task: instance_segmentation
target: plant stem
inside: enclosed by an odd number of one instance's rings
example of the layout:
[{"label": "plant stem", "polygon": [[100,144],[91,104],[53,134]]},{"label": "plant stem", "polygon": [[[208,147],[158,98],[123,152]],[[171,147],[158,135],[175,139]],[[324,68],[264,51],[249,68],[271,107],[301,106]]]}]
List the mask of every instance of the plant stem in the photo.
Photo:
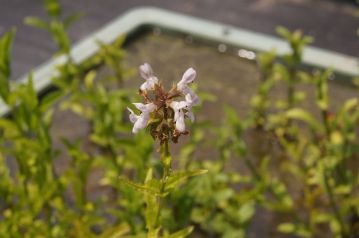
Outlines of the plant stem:
[{"label": "plant stem", "polygon": [[[165,189],[166,183],[170,173],[170,166],[171,168],[170,159],[170,155],[168,143],[168,140],[165,140],[163,144],[161,144],[160,153],[161,151],[161,159],[163,167],[163,172],[162,177],[160,181],[161,185],[160,190],[160,194],[163,194]],[[157,212],[155,226],[157,229],[160,228],[160,214],[162,203],[161,196],[160,196],[156,199],[158,199],[158,210]]]},{"label": "plant stem", "polygon": [[[296,78],[295,80],[296,74],[296,68],[293,66],[291,66],[289,70],[289,78],[287,96],[287,102],[288,100],[287,110],[289,110],[293,108],[295,103],[295,96],[294,98],[295,92],[295,88]],[[292,124],[292,120],[290,119],[289,118],[286,124],[286,128],[287,128]]]},{"label": "plant stem", "polygon": [[288,85],[288,96],[287,94],[288,100],[287,98],[288,102],[288,109],[289,109],[293,108],[294,104],[294,84],[291,78],[290,81]]},{"label": "plant stem", "polygon": [[[167,134],[167,138],[161,143],[160,148],[160,153],[163,170],[162,177],[160,181],[161,184],[160,191],[161,196],[165,191],[166,184],[171,172],[171,155],[169,149],[169,130],[167,125],[166,123],[166,126],[165,133]],[[162,198],[160,195],[158,198],[158,209],[156,217],[156,221],[155,226],[157,229],[160,228],[160,214],[162,203]],[[167,122],[168,116],[167,109],[165,106],[164,111],[164,119],[167,124]]]},{"label": "plant stem", "polygon": [[[330,205],[335,217],[341,228],[341,234],[343,237],[347,237],[346,234],[345,226],[343,222],[343,218],[342,218],[335,201],[333,192],[328,180],[329,180],[328,172],[327,168],[324,168],[323,176],[325,188],[327,194],[329,198],[329,201]],[[322,120],[324,125],[326,136],[328,141],[330,140],[331,130],[330,125],[328,119],[329,114],[327,110],[323,109],[321,111]],[[337,166],[337,170],[339,169]]]},{"label": "plant stem", "polygon": [[326,135],[329,141],[330,137],[331,131],[328,119],[329,115],[328,111],[326,110],[321,110],[321,114],[324,125]]},{"label": "plant stem", "polygon": [[323,175],[324,179],[324,183],[327,194],[328,195],[331,208],[333,210],[334,214],[335,217],[341,228],[341,233],[342,237],[348,237],[346,232],[345,225],[344,226],[343,220],[336,204],[335,201],[333,192],[328,180],[329,180],[329,178],[325,169]]}]

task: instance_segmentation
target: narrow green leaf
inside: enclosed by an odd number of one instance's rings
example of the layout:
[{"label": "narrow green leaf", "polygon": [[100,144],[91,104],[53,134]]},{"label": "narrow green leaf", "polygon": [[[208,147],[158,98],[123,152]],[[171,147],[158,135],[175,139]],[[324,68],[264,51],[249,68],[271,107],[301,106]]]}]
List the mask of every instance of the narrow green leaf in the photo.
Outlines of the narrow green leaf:
[{"label": "narrow green leaf", "polygon": [[177,172],[170,175],[172,176],[169,177],[165,187],[165,191],[167,192],[172,189],[176,187],[178,185],[183,182],[190,177],[199,175],[204,174],[208,172],[208,170],[193,170],[195,171],[191,171]]},{"label": "narrow green leaf", "polygon": [[94,70],[90,71],[90,72],[86,74],[84,81],[84,83],[86,87],[86,88],[91,89],[93,87],[95,78],[96,76],[96,71],[92,71]]},{"label": "narrow green leaf", "polygon": [[[153,236],[157,238],[157,235],[159,231],[159,226],[158,228],[157,220],[159,217],[160,208],[159,205],[156,195],[149,193],[144,193],[144,198],[146,206],[145,211],[146,229],[147,227],[148,233],[148,237]],[[154,181],[153,176],[153,170],[151,167],[147,172],[145,180],[145,186],[151,186],[151,182]]]},{"label": "narrow green leaf", "polygon": [[48,31],[50,28],[49,24],[45,21],[37,17],[35,17],[29,16],[24,19],[24,24],[37,28]]},{"label": "narrow green leaf", "polygon": [[107,230],[101,234],[100,238],[120,238],[129,233],[130,229],[130,228],[127,223],[122,223],[118,225]]},{"label": "narrow green leaf", "polygon": [[244,223],[250,221],[252,219],[255,212],[255,203],[253,202],[249,202],[242,205],[238,212],[239,215],[239,219],[241,223]]},{"label": "narrow green leaf", "polygon": [[10,63],[11,59],[10,60],[11,50],[12,44],[16,29],[14,27],[12,30],[4,34],[0,39],[0,95],[4,102],[8,104],[8,98],[10,91],[9,81],[8,81],[11,74],[11,67]]},{"label": "narrow green leaf", "polygon": [[189,227],[182,229],[181,230],[169,235],[163,237],[166,238],[184,238],[191,234],[194,228],[193,226],[189,226]]},{"label": "narrow green leaf", "polygon": [[294,108],[290,110],[288,110],[285,114],[287,118],[299,120],[306,122],[314,129],[322,128],[318,121],[308,112],[303,109],[299,108]]},{"label": "narrow green leaf", "polygon": [[347,112],[357,107],[358,103],[358,98],[353,98],[348,100],[344,103],[342,111],[343,110],[345,112]]},{"label": "narrow green leaf", "polygon": [[277,227],[278,231],[282,232],[283,233],[290,233],[294,232],[295,228],[295,225],[291,223],[283,223],[281,224]]},{"label": "narrow green leaf", "polygon": [[53,22],[51,22],[50,26],[52,35],[58,46],[60,52],[64,53],[68,53],[70,51],[70,47],[71,45],[69,37],[66,31],[65,30],[64,26],[61,22],[55,21]]},{"label": "narrow green leaf", "polygon": [[290,31],[286,28],[282,26],[278,26],[276,29],[277,34],[283,38],[288,40],[291,39],[291,35]]},{"label": "narrow green leaf", "polygon": [[147,193],[158,196],[162,196],[162,195],[159,188],[153,186],[145,185],[133,182],[125,178],[121,177],[120,178],[119,177],[120,181],[121,182],[133,188],[134,189],[144,193]]},{"label": "narrow green leaf", "polygon": [[54,17],[59,17],[61,13],[61,9],[59,4],[57,0],[44,0],[44,5],[45,9],[49,16]]},{"label": "narrow green leaf", "polygon": [[2,99],[5,103],[8,103],[9,87],[10,89],[9,85],[9,82],[7,77],[3,74],[4,73],[0,71],[0,95]]},{"label": "narrow green leaf", "polygon": [[64,19],[64,25],[65,29],[69,28],[69,27],[81,18],[84,14],[82,13],[76,13],[72,14]]},{"label": "narrow green leaf", "polygon": [[40,108],[41,108],[40,110],[44,112],[54,105],[54,104],[62,95],[62,93],[59,89],[58,91],[54,91],[47,94],[42,98],[41,99],[41,103]]},{"label": "narrow green leaf", "polygon": [[11,120],[0,118],[0,130],[4,131],[3,132],[2,136],[6,138],[13,138],[20,135],[18,134],[20,133],[16,124]]}]

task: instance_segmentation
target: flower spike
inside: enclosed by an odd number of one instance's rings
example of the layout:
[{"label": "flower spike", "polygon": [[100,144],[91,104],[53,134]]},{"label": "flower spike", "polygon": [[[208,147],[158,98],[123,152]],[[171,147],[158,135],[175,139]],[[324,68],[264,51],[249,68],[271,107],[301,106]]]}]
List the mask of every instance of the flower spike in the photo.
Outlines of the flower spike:
[{"label": "flower spike", "polygon": [[[139,67],[141,77],[146,80],[140,87],[140,95],[144,97],[145,103],[132,103],[141,113],[137,116],[129,107],[128,109],[130,113],[129,118],[133,125],[132,133],[137,133],[142,129],[149,127],[152,136],[157,139],[162,143],[170,139],[176,143],[180,135],[184,135],[188,133],[186,130],[185,119],[189,118],[193,123],[194,119],[194,115],[191,108],[199,103],[199,98],[189,86],[196,78],[196,71],[192,68],[187,69],[183,75],[181,80],[169,91],[166,91],[159,81],[154,75],[153,71],[150,65],[145,63]],[[177,98],[181,99],[176,101]],[[184,97],[184,99],[179,98]]]},{"label": "flower spike", "polygon": [[153,71],[151,67],[148,63],[145,63],[139,67],[139,71],[142,78],[146,80],[140,87],[140,90],[145,91],[149,90],[153,90],[155,84],[158,84],[158,78],[154,76]]}]

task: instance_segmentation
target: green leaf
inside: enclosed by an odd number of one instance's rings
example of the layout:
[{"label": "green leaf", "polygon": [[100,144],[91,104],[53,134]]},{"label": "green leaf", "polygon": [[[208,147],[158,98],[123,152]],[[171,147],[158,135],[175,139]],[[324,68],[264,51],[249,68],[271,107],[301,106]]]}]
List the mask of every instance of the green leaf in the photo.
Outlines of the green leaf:
[{"label": "green leaf", "polygon": [[48,23],[45,21],[37,17],[35,17],[29,16],[31,17],[26,17],[24,20],[24,24],[37,28],[44,30],[49,31],[50,27]]},{"label": "green leaf", "polygon": [[225,105],[224,107],[224,111],[226,119],[228,120],[231,125],[240,125],[241,123],[240,119],[237,113],[234,108],[233,108],[229,106]]},{"label": "green leaf", "polygon": [[291,223],[283,223],[281,224],[277,227],[278,231],[282,232],[283,233],[293,233],[295,230],[295,225]]},{"label": "green leaf", "polygon": [[63,23],[64,23],[64,25],[65,29],[69,28],[69,27],[81,18],[84,14],[82,13],[75,13],[73,14],[69,15],[71,16],[66,17]]},{"label": "green leaf", "polygon": [[305,122],[309,124],[313,129],[317,129],[321,128],[321,126],[319,122],[309,113],[303,109],[299,108],[294,108],[285,112],[286,117],[292,119],[300,120]]},{"label": "green leaf", "polygon": [[130,229],[130,228],[127,223],[122,223],[118,225],[107,230],[101,234],[100,238],[120,238],[124,236],[125,234],[129,233]]},{"label": "green leaf", "polygon": [[276,29],[277,34],[283,38],[288,40],[291,39],[291,35],[290,31],[286,28],[282,26],[278,26]]},{"label": "green leaf", "polygon": [[45,96],[41,98],[41,101],[40,110],[43,112],[47,110],[54,105],[55,102],[62,96],[62,92],[59,90],[58,90],[46,94]]},{"label": "green leaf", "polygon": [[336,194],[343,195],[350,195],[350,194],[352,191],[352,187],[349,185],[340,185],[336,187],[335,187],[334,191]]},{"label": "green leaf", "polygon": [[96,75],[96,71],[93,70],[91,71],[90,72],[86,74],[84,81],[85,87],[89,89],[93,88],[94,82]]},{"label": "green leaf", "polygon": [[23,98],[24,102],[30,110],[32,110],[36,108],[39,102],[37,93],[35,90],[33,83],[33,75],[31,72],[28,77],[28,79],[25,90],[23,93]]},{"label": "green leaf", "polygon": [[147,184],[145,185],[133,182],[125,178],[121,177],[120,178],[119,177],[120,181],[121,182],[131,187],[136,190],[146,194],[147,193],[153,195],[159,196],[163,196],[160,191],[159,186],[155,186],[154,184],[159,184],[152,181],[157,181],[152,179],[151,181],[147,182]]},{"label": "green leaf", "polygon": [[150,230],[147,235],[147,238],[157,238],[160,236],[158,234],[160,229],[158,228],[159,229]]},{"label": "green leaf", "polygon": [[44,0],[44,5],[45,9],[49,16],[54,17],[59,17],[61,13],[61,9],[59,4],[57,0]]},{"label": "green leaf", "polygon": [[12,29],[12,30],[4,34],[0,39],[0,96],[2,97],[3,101],[7,103],[8,101],[8,97],[10,92],[9,81],[8,81],[11,74],[10,60],[11,50],[13,40],[15,33],[15,28]]},{"label": "green leaf", "polygon": [[258,63],[261,70],[266,74],[268,74],[270,70],[271,70],[276,58],[276,52],[273,50],[269,52],[266,52],[258,54]]},{"label": "green leaf", "polygon": [[347,112],[357,107],[358,103],[358,98],[353,98],[348,100],[344,103],[342,111],[343,110],[345,112]]},{"label": "green leaf", "polygon": [[[157,197],[154,195],[150,193],[145,193],[144,196],[145,201],[146,205],[145,213],[146,227],[148,230],[150,234],[157,234],[159,230],[156,226],[157,221],[159,214],[159,204],[157,201]],[[151,167],[147,172],[145,180],[145,184],[146,186],[150,186],[151,181],[153,181],[153,170]]]},{"label": "green leaf", "polygon": [[8,98],[10,89],[9,84],[8,78],[2,73],[4,72],[0,72],[0,95],[3,101],[8,104]]},{"label": "green leaf", "polygon": [[208,101],[209,102],[215,102],[217,101],[217,97],[213,94],[206,92],[201,92],[199,93],[198,93],[200,97],[202,102]]},{"label": "green leaf", "polygon": [[6,119],[0,118],[0,129],[4,131],[3,132],[2,136],[6,138],[13,138],[19,136],[19,131],[17,125],[12,120],[8,120]]},{"label": "green leaf", "polygon": [[165,187],[165,191],[168,192],[172,189],[176,187],[178,185],[183,182],[190,177],[199,175],[204,174],[208,172],[208,170],[193,170],[195,171],[190,171],[178,172],[171,174],[170,177],[169,177]]},{"label": "green leaf", "polygon": [[240,208],[238,212],[239,214],[239,218],[241,223],[243,223],[247,222],[251,220],[255,212],[255,203],[253,202],[249,202],[244,204],[240,207]]},{"label": "green leaf", "polygon": [[57,44],[60,51],[60,52],[64,53],[68,53],[70,51],[70,47],[71,45],[69,37],[65,30],[64,26],[61,22],[53,21],[50,25],[51,32],[54,39]]},{"label": "green leaf", "polygon": [[193,226],[188,226],[190,227],[185,228],[170,235],[164,236],[164,238],[184,238],[191,234],[194,228]]}]

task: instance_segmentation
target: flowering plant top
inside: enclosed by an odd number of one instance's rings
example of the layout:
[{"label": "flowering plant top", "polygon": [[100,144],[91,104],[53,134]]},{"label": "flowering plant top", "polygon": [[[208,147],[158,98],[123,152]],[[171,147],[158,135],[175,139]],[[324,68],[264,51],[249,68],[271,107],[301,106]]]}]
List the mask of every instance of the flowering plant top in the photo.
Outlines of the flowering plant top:
[{"label": "flowering plant top", "polygon": [[158,140],[162,143],[165,141],[170,139],[176,143],[180,135],[184,134],[188,134],[185,123],[185,118],[189,118],[193,123],[194,117],[192,107],[199,104],[199,98],[189,86],[196,79],[196,71],[192,68],[187,69],[183,75],[181,80],[168,91],[166,91],[161,83],[156,76],[155,76],[151,67],[148,63],[145,63],[139,67],[140,76],[146,81],[140,86],[139,93],[144,99],[144,103],[132,103],[140,111],[139,115],[129,108],[128,109],[130,113],[129,117],[131,122],[134,123],[132,132],[137,133],[142,129],[148,127],[153,138]]}]

